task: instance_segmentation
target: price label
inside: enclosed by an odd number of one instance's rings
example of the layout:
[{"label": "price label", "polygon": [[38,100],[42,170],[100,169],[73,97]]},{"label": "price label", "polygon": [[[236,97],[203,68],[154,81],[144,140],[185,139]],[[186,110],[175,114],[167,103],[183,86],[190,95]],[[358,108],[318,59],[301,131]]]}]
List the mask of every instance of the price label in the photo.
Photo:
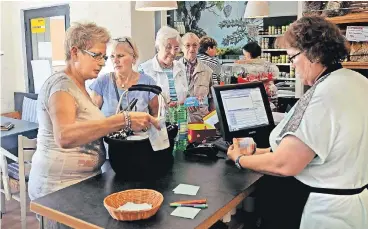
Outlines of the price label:
[{"label": "price label", "polygon": [[368,41],[368,26],[347,26],[346,35],[347,40],[352,41],[360,42],[361,41]]}]

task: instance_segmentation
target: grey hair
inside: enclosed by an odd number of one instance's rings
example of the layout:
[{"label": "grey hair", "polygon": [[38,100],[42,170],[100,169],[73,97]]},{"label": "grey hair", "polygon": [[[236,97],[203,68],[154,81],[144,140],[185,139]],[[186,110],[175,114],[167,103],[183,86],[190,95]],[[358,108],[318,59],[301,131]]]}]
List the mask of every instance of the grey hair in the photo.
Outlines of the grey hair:
[{"label": "grey hair", "polygon": [[195,38],[198,42],[199,45],[200,40],[198,36],[194,33],[190,32],[189,32],[187,33],[186,33],[182,36],[181,41],[182,41],[181,44],[184,45],[185,41],[186,41],[190,38]]},{"label": "grey hair", "polygon": [[94,44],[99,43],[103,43],[107,44],[110,39],[110,35],[108,31],[103,27],[98,26],[94,23],[90,22],[85,23],[81,23],[77,22],[66,31],[64,46],[66,58],[67,61],[71,59],[71,54],[70,49],[75,46],[80,49],[86,49],[92,48]]},{"label": "grey hair", "polygon": [[[131,53],[136,60],[139,58],[139,54],[138,49],[136,44],[132,39],[131,37],[121,37],[112,39],[111,44],[111,52],[114,52],[119,44],[126,44],[131,50],[132,48],[133,53]],[[125,41],[128,40],[129,42]]]},{"label": "grey hair", "polygon": [[173,38],[175,38],[179,43],[179,48],[181,45],[181,40],[180,33],[176,30],[168,26],[162,26],[158,31],[156,36],[155,45],[155,46],[158,51],[160,47],[163,47],[167,45],[167,40]]}]

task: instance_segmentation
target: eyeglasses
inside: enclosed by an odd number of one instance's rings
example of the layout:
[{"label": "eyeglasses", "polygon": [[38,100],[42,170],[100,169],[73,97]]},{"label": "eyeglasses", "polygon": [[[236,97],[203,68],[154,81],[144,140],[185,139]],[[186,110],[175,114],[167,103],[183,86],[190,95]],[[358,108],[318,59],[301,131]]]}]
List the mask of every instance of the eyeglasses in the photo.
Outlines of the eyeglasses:
[{"label": "eyeglasses", "polygon": [[180,47],[178,46],[173,46],[169,44],[170,45],[165,46],[165,51],[167,52],[171,52],[171,50],[174,50],[174,52],[179,52],[180,51]]},{"label": "eyeglasses", "polygon": [[103,53],[96,53],[86,50],[80,50],[86,53],[95,59],[95,60],[100,61],[103,59],[105,62],[108,58],[107,56],[102,54]]},{"label": "eyeglasses", "polygon": [[296,54],[290,57],[289,56],[289,61],[292,63],[294,63],[294,59],[303,52],[301,51]]},{"label": "eyeglasses", "polygon": [[184,45],[186,49],[190,49],[188,48],[192,47],[195,49],[198,48],[199,45],[195,43],[193,44],[188,44]]},{"label": "eyeglasses", "polygon": [[134,51],[134,49],[131,43],[128,38],[114,38],[116,39],[112,39],[118,42],[124,42],[128,43],[128,44],[133,51]]}]

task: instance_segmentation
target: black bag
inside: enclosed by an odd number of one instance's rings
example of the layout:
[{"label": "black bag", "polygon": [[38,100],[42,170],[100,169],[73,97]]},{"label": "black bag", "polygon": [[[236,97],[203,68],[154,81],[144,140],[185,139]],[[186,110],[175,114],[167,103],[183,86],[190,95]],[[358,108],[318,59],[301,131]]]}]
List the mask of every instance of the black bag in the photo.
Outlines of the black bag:
[{"label": "black bag", "polygon": [[[178,132],[178,125],[166,122],[170,146],[169,148],[158,151],[153,151],[152,147],[148,138],[147,139],[137,140],[117,139],[107,135],[104,139],[108,146],[108,151],[110,163],[112,168],[115,172],[119,179],[130,181],[139,181],[156,179],[164,175],[172,168],[173,162],[173,155],[172,155],[175,143],[175,138]],[[161,88],[157,86],[147,85],[134,85],[127,90],[130,91],[148,91],[161,96]],[[119,102],[118,106],[120,106]]]}]

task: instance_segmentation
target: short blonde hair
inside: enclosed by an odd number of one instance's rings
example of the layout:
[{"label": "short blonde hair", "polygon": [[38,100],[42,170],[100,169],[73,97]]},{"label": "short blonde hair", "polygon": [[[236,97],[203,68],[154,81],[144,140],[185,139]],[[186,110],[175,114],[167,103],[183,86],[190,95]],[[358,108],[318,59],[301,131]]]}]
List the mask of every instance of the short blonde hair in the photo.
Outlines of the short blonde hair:
[{"label": "short blonde hair", "polygon": [[185,41],[186,41],[190,38],[195,38],[198,42],[199,45],[200,40],[198,36],[195,34],[191,32],[187,32],[189,33],[185,33],[182,37],[181,41],[182,41],[181,43],[184,48],[185,43],[184,45]]},{"label": "short blonde hair", "polygon": [[120,38],[116,38],[112,39],[111,44],[111,52],[114,52],[119,44],[127,44],[128,47],[132,49],[133,53],[132,52],[133,57],[137,60],[139,57],[139,52],[135,42],[129,37],[118,37]]},{"label": "short blonde hair", "polygon": [[75,46],[80,49],[88,49],[92,47],[96,43],[108,43],[110,40],[110,35],[108,31],[103,27],[98,26],[94,23],[90,22],[85,23],[81,23],[77,22],[66,31],[64,46],[66,58],[66,60],[71,60],[71,55],[70,51],[73,46]]}]

